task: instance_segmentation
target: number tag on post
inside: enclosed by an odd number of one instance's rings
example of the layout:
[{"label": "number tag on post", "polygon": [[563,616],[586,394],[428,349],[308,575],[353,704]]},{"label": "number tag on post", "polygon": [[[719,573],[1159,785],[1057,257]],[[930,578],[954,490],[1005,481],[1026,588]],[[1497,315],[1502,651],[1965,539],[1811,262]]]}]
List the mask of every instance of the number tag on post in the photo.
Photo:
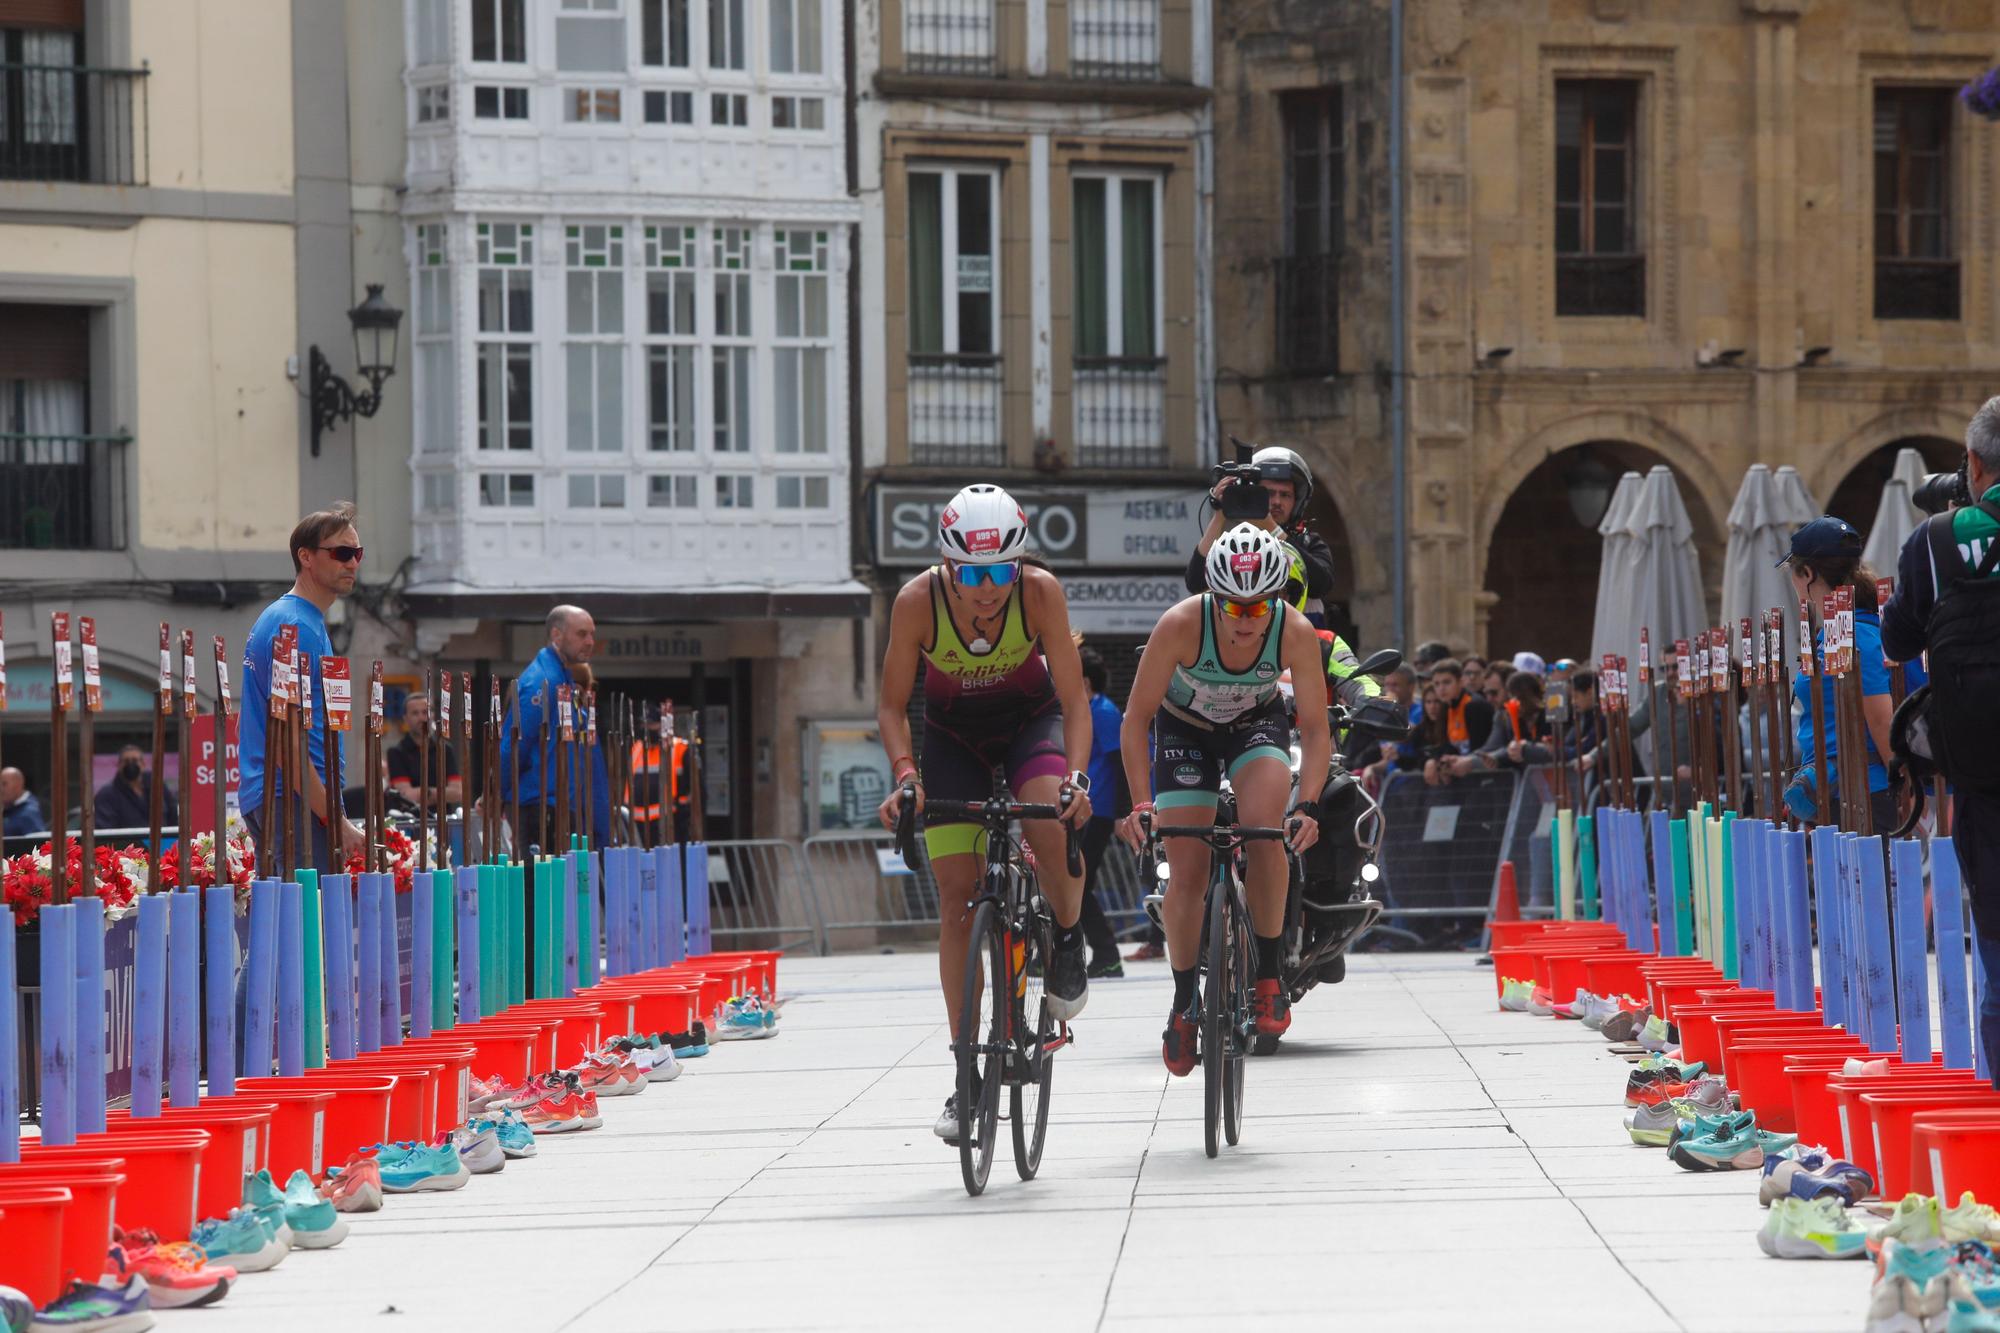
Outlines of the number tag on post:
[{"label": "number tag on post", "polygon": [[441,739],[448,741],[452,739],[452,716],[453,672],[447,669],[440,672],[439,681],[439,703],[438,732]]},{"label": "number tag on post", "polygon": [[1692,693],[1688,660],[1690,644],[1686,639],[1675,639],[1674,646],[1675,685],[1677,694],[1684,700],[1688,699]]},{"label": "number tag on post", "polygon": [[572,687],[566,684],[558,687],[557,691],[559,726],[559,735],[561,740],[567,742],[575,739],[574,722],[572,711]]},{"label": "number tag on post", "polygon": [[461,694],[460,698],[461,708],[461,734],[468,742],[472,738],[473,718],[473,698],[471,689],[472,681],[471,673],[467,672],[462,675]]},{"label": "number tag on post", "polygon": [[1637,679],[1641,686],[1650,686],[1652,678],[1649,633],[1645,627],[1641,627],[1639,635],[1639,651]]},{"label": "number tag on post", "polygon": [[330,729],[336,732],[348,732],[351,728],[351,683],[349,661],[343,657],[325,657],[321,661],[322,690]]},{"label": "number tag on post", "polygon": [[79,618],[79,635],[82,651],[84,682],[84,705],[86,713],[97,714],[102,710],[102,688],[94,617],[84,616]]},{"label": "number tag on post", "polygon": [[594,745],[598,740],[597,726],[597,710],[594,689],[584,691],[584,723],[586,740]]},{"label": "number tag on post", "polygon": [[191,719],[197,716],[197,703],[198,699],[194,632],[189,629],[183,629],[181,636],[183,703],[185,716]]},{"label": "number tag on post", "polygon": [[503,722],[503,710],[502,693],[499,680],[497,675],[491,678],[490,707],[490,723],[497,728]]},{"label": "number tag on post", "polygon": [[175,706],[174,677],[172,655],[172,632],[169,624],[163,621],[160,627],[158,651],[159,664],[158,683],[158,711],[161,717],[173,717]]},{"label": "number tag on post", "polygon": [[69,612],[53,612],[51,616],[54,684],[58,709],[66,712],[73,704],[73,672]]},{"label": "number tag on post", "polygon": [[385,730],[384,685],[383,681],[384,673],[383,663],[378,659],[373,662],[370,681],[368,731],[370,735],[381,736]]},{"label": "number tag on post", "polygon": [[7,695],[4,642],[4,617],[0,615],[0,712],[5,712],[7,703]]},{"label": "number tag on post", "polygon": [[224,735],[221,721],[234,713],[226,662],[226,646],[223,636],[215,635],[213,641],[218,689],[217,717],[218,736]]}]

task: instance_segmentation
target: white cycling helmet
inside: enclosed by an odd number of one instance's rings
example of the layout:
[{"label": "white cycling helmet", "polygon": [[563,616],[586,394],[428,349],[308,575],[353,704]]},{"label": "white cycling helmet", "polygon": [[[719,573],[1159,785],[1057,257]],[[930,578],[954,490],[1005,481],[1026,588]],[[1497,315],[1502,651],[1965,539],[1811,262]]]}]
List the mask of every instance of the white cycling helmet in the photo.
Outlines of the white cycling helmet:
[{"label": "white cycling helmet", "polygon": [[1028,527],[1024,511],[1002,487],[989,484],[973,484],[961,489],[940,513],[938,532],[940,553],[951,560],[969,564],[996,564],[1018,559],[1027,547]]},{"label": "white cycling helmet", "polygon": [[1208,554],[1205,567],[1207,586],[1216,595],[1240,601],[1251,601],[1278,596],[1285,587],[1291,563],[1291,550],[1277,535],[1247,521],[1225,532],[1215,541]]},{"label": "white cycling helmet", "polygon": [[1259,465],[1279,464],[1289,468],[1295,492],[1292,520],[1294,524],[1301,522],[1314,493],[1314,481],[1310,470],[1301,455],[1293,450],[1280,446],[1266,446],[1256,450],[1251,461]]}]

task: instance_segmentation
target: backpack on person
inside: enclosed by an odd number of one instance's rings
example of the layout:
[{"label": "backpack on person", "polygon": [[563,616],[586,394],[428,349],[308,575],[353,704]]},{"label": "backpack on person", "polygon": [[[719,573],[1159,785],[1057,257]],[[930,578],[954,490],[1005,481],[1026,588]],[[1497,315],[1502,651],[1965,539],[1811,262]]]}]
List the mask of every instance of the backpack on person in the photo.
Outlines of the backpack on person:
[{"label": "backpack on person", "polygon": [[[1928,733],[1932,756],[1939,771],[1954,785],[1989,795],[2000,795],[2000,580],[1993,577],[2000,560],[2000,537],[1993,538],[1974,569],[1964,558],[1953,533],[1950,513],[1927,519],[1927,533],[1938,587],[1926,634],[1929,675]],[[2000,524],[2000,504],[1982,500],[1978,507]]]}]

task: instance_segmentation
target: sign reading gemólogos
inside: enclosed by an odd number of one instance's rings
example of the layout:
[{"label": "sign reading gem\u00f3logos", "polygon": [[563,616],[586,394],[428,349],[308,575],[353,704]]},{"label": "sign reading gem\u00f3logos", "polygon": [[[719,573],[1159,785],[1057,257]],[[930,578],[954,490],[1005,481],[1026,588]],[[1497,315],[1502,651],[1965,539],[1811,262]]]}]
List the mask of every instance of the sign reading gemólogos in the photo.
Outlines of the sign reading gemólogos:
[{"label": "sign reading gem\u00f3logos", "polygon": [[[1056,567],[1184,567],[1200,534],[1200,491],[1193,488],[1046,488],[1021,488],[1011,492],[1027,514],[1031,552]],[[886,485],[875,488],[875,540],[877,564],[893,567],[921,565],[935,561],[937,517],[953,492],[942,487]]]},{"label": "sign reading gem\u00f3logos", "polygon": [[1164,612],[1188,595],[1180,575],[1071,576],[1063,580],[1072,627],[1086,633],[1119,634],[1142,634],[1151,632]]}]

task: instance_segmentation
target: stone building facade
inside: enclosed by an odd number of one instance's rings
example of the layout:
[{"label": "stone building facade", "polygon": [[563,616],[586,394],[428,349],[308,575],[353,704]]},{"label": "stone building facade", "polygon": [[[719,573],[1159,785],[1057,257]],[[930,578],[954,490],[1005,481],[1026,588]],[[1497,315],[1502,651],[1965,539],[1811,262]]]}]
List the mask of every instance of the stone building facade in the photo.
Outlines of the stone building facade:
[{"label": "stone building facade", "polygon": [[[1308,8],[1249,2],[1221,7],[1217,43],[1217,405],[1223,432],[1297,443],[1326,475],[1324,512],[1364,641],[1383,642],[1394,622],[1389,396],[1400,390],[1407,410],[1408,640],[1443,638],[1464,649],[1582,654],[1598,558],[1594,520],[1619,472],[1663,462],[1677,473],[1712,589],[1719,581],[1730,502],[1749,463],[1794,464],[1817,499],[1865,525],[1896,447],[1918,446],[1933,465],[1952,465],[1967,416],[1992,391],[2000,337],[1993,271],[1999,131],[1967,113],[1954,94],[1992,61],[2000,9],[1931,0],[1406,0],[1401,154],[1391,154],[1388,3],[1332,0]],[[1392,156],[1405,186],[1404,378],[1392,378],[1389,193]],[[1298,304],[1322,280],[1336,309],[1324,317]]]}]

